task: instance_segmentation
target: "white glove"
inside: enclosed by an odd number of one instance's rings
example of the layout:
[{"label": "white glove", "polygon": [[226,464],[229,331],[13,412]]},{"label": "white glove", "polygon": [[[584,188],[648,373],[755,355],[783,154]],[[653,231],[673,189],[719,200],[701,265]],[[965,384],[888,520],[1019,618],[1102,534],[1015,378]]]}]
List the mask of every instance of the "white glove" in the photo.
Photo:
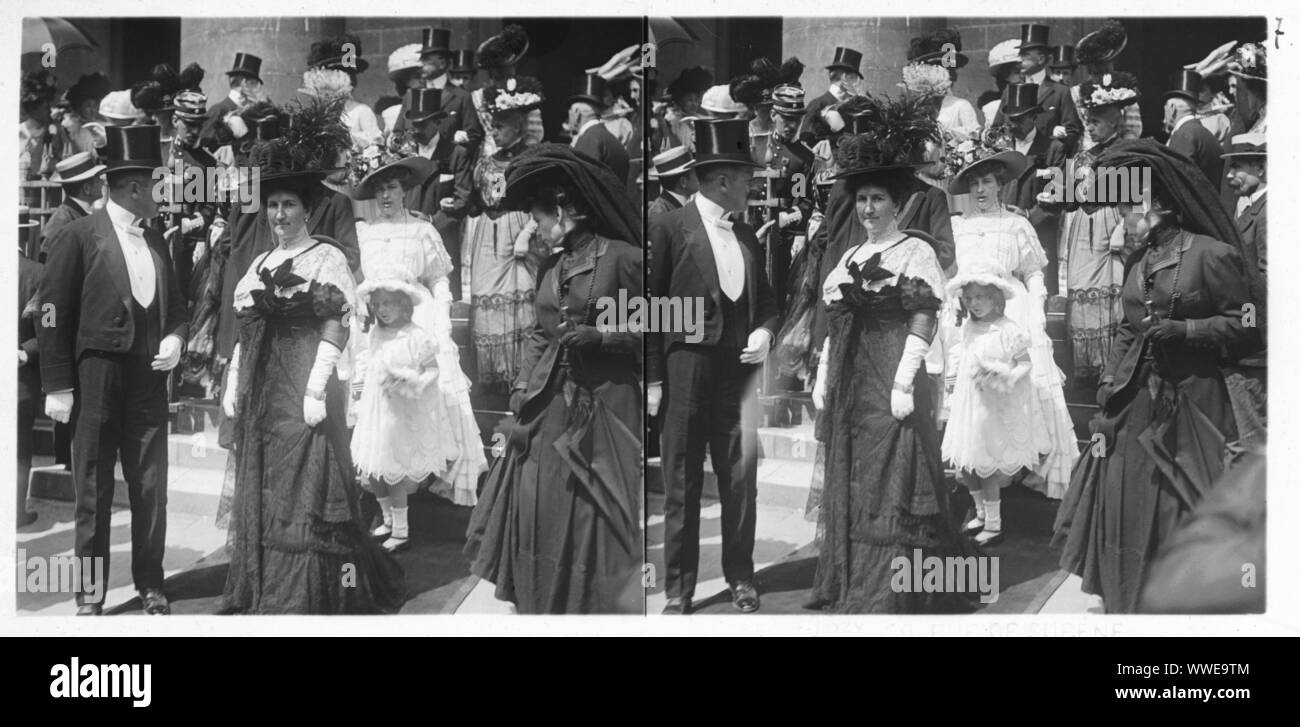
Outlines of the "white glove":
[{"label": "white glove", "polygon": [[780,228],[785,228],[802,220],[803,216],[801,210],[796,208],[790,212],[780,213],[778,216]]},{"label": "white glove", "polygon": [[769,233],[773,225],[777,224],[777,220],[772,220],[762,225],[755,233],[756,237],[761,240]]},{"label": "white glove", "polygon": [[323,392],[338,360],[341,355],[341,351],[335,344],[322,340],[318,345],[315,361],[309,375],[306,387],[308,391]]},{"label": "white glove", "polygon": [[237,343],[227,370],[227,378],[222,398],[222,406],[225,416],[229,419],[235,419],[237,412],[237,394],[239,375],[239,364],[241,352],[241,345]]},{"label": "white glove", "polygon": [[650,416],[656,416],[660,406],[662,398],[662,384],[650,384],[647,388],[647,411]]},{"label": "white glove", "polygon": [[204,223],[203,218],[197,214],[191,217],[183,219],[180,226],[180,230],[182,234],[187,234],[201,228]]},{"label": "white glove", "polygon": [[1068,133],[1064,126],[1059,125],[1054,127],[1052,132],[1052,136],[1057,139],[1064,139],[1067,137]]},{"label": "white glove", "polygon": [[1046,290],[1042,273],[1038,272],[1030,275],[1025,281],[1027,290],[1029,294],[1036,304],[1036,313],[1040,323],[1045,321],[1045,304],[1048,294]]},{"label": "white glove", "polygon": [[469,138],[467,134],[464,130],[458,130],[454,133],[453,140],[454,144],[461,145],[469,144]]},{"label": "white glove", "polygon": [[182,339],[174,335],[167,335],[160,343],[159,353],[155,357],[150,367],[156,371],[170,371],[178,364],[184,344]]},{"label": "white glove", "polygon": [[248,134],[249,129],[243,119],[236,113],[231,113],[224,118],[224,122],[232,134],[235,139],[241,139]]},{"label": "white glove", "polygon": [[812,401],[819,412],[825,408],[825,399],[828,387],[829,371],[829,347],[830,343],[829,338],[824,342],[819,355],[819,360],[812,395]]},{"label": "white glove", "polygon": [[746,364],[759,364],[765,360],[769,352],[772,341],[772,334],[768,329],[760,327],[756,329],[749,335],[747,347],[741,352],[740,361]]},{"label": "white glove", "polygon": [[1108,241],[1108,248],[1111,253],[1117,253],[1122,252],[1125,246],[1126,238],[1126,228],[1124,224],[1118,224],[1112,232]]},{"label": "white glove", "polygon": [[75,393],[70,390],[65,392],[51,393],[46,395],[45,412],[52,420],[61,423],[68,423],[75,400]]},{"label": "white glove", "polygon": [[912,387],[916,374],[923,362],[930,347],[928,343],[918,336],[908,335],[894,380],[894,387],[891,391],[891,412],[896,419],[903,420],[914,411],[914,393],[905,393],[899,390],[900,387]]},{"label": "white glove", "polygon": [[20,348],[18,350],[18,359],[20,367],[26,364],[28,360],[28,356],[26,351]]},{"label": "white glove", "polygon": [[538,228],[538,223],[531,218],[515,239],[513,252],[515,259],[520,259],[525,258],[531,247],[531,240]]},{"label": "white glove", "polygon": [[308,425],[314,427],[323,421],[326,417],[326,406],[325,401],[317,399],[308,396],[304,398],[304,419]]}]

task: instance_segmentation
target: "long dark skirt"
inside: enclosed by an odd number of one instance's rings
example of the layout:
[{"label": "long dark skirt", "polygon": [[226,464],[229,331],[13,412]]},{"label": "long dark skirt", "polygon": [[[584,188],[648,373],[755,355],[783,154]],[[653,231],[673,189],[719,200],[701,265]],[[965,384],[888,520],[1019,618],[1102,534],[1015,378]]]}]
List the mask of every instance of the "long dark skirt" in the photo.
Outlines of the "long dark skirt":
[{"label": "long dark skirt", "polygon": [[360,510],[361,493],[351,466],[345,418],[345,389],[337,377],[331,377],[326,392],[327,419],[313,428],[304,421],[303,397],[320,338],[314,318],[304,317],[252,322],[241,330],[242,347],[240,413],[234,422],[235,450],[229,454],[235,482],[231,504],[230,565],[222,611],[259,614],[358,614],[396,612],[405,598],[401,567],[368,536]]},{"label": "long dark skirt", "polygon": [[922,367],[914,379],[915,411],[901,422],[893,417],[890,402],[893,381],[907,335],[906,312],[851,312],[831,310],[828,317],[833,377],[827,396],[828,408],[818,420],[818,437],[825,449],[825,477],[819,522],[823,534],[812,597],[837,613],[945,613],[970,611],[975,590],[958,593],[899,587],[900,563],[910,570],[916,558],[976,556],[974,546],[957,531],[950,518],[933,413],[931,383]]},{"label": "long dark skirt", "polygon": [[606,382],[592,396],[571,383],[561,368],[550,391],[540,394],[549,400],[518,423],[504,452],[493,464],[469,526],[467,551],[473,559],[471,571],[496,585],[496,598],[514,603],[519,613],[538,614],[584,613],[643,614],[645,592],[641,584],[644,549],[640,525],[641,489],[641,389],[634,383]]},{"label": "long dark skirt", "polygon": [[1070,487],[1057,514],[1055,544],[1064,544],[1060,566],[1082,578],[1084,592],[1101,596],[1107,613],[1131,613],[1136,611],[1147,570],[1164,540],[1171,534],[1223,472],[1226,443],[1236,439],[1236,425],[1226,387],[1218,375],[1191,375],[1177,382],[1163,379],[1146,363],[1134,377],[1142,383],[1115,395],[1126,400],[1115,401],[1114,440],[1105,457],[1099,447],[1089,448],[1075,468]]}]

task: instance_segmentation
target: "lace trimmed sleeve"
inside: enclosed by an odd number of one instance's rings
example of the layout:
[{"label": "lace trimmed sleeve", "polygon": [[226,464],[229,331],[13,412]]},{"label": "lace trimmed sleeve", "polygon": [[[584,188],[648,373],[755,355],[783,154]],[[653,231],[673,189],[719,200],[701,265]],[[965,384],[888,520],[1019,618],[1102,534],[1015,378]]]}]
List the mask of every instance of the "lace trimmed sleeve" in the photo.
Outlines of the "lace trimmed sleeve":
[{"label": "lace trimmed sleeve", "polygon": [[356,305],[356,283],[343,252],[333,245],[328,243],[319,245],[302,256],[301,265],[303,277],[308,278],[314,291],[313,308],[317,315],[326,318],[337,317],[342,318],[345,326],[350,325],[351,315]]},{"label": "lace trimmed sleeve", "polygon": [[904,277],[915,281],[904,287],[904,306],[913,309],[931,307],[923,298],[930,297],[934,299],[934,309],[938,310],[945,298],[945,290],[947,278],[940,266],[932,247],[925,241],[917,238],[910,238],[898,246],[900,247],[899,262],[888,261],[885,266],[897,265],[900,277],[900,286]]},{"label": "lace trimmed sleeve", "polygon": [[424,268],[419,275],[420,280],[426,287],[431,288],[440,279],[447,278],[453,270],[453,263],[438,232],[432,223],[422,220],[418,237],[423,252],[424,262]]},{"label": "lace trimmed sleeve", "polygon": [[257,271],[259,266],[269,254],[269,252],[259,255],[254,259],[236,285],[233,300],[233,306],[237,311],[253,305],[252,292],[263,287]]},{"label": "lace trimmed sleeve", "polygon": [[1024,280],[1034,273],[1040,273],[1047,264],[1047,259],[1041,243],[1036,232],[1029,221],[1015,214],[1012,231],[1017,249],[1019,261],[1017,271]]}]

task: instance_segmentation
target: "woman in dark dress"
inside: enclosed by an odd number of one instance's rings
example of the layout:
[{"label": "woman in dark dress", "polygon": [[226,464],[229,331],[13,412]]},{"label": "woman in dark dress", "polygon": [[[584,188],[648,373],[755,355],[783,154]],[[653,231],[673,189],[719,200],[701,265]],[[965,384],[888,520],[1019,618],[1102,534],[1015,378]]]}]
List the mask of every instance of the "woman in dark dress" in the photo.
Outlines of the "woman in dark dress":
[{"label": "woman in dark dress", "polygon": [[1153,189],[1150,212],[1120,210],[1146,246],[1128,262],[1121,294],[1124,315],[1097,397],[1102,410],[1092,424],[1093,442],[1076,467],[1056,522],[1056,542],[1064,544],[1061,567],[1082,577],[1084,592],[1101,595],[1107,613],[1134,613],[1150,566],[1161,546],[1218,480],[1230,452],[1262,436],[1261,416],[1236,365],[1262,348],[1266,290],[1257,275],[1244,263],[1235,226],[1217,203],[1217,191],[1190,161],[1147,139],[1118,142],[1096,161],[1109,168],[1140,166],[1152,168]]},{"label": "woman in dark dress", "polygon": [[855,136],[841,143],[842,173],[867,240],[846,250],[828,274],[823,292],[828,327],[812,399],[821,411],[817,421],[817,437],[825,452],[825,475],[819,523],[823,535],[809,607],[844,613],[897,613],[958,612],[970,610],[964,595],[895,588],[898,557],[910,564],[918,557],[970,555],[974,547],[956,531],[948,512],[929,378],[924,366],[946,280],[930,241],[899,230],[897,216],[913,166],[883,155],[873,139]]},{"label": "woman in dark dress", "polygon": [[641,432],[642,420],[641,333],[606,329],[602,300],[643,295],[643,268],[639,219],[624,187],[605,166],[562,145],[543,144],[523,153],[507,172],[507,205],[530,211],[540,234],[563,249],[540,266],[536,324],[529,336],[510,402],[518,420],[501,457],[494,461],[469,527],[467,551],[473,559],[472,572],[496,585],[496,598],[514,603],[519,613],[644,613],[641,573],[645,550],[639,524],[642,499]]},{"label": "woman in dark dress", "polygon": [[333,371],[347,340],[356,291],[346,256],[331,238],[309,236],[306,223],[312,207],[323,202],[316,193],[321,176],[282,139],[254,149],[253,158],[261,168],[262,204],[277,246],[256,257],[235,288],[234,303],[240,326],[223,405],[234,439],[218,521],[229,517],[230,564],[221,611],[228,613],[273,614],[353,614],[395,612],[405,600],[401,568],[369,538],[360,509],[360,491],[350,459],[345,417],[346,388]]}]

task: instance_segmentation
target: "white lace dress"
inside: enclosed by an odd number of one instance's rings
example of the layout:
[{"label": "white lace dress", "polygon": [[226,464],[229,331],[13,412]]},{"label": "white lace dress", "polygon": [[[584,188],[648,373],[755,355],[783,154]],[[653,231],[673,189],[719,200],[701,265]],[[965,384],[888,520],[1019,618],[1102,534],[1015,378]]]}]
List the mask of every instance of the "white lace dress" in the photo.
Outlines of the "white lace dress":
[{"label": "white lace dress", "polygon": [[430,416],[431,412],[439,411],[441,394],[438,389],[437,344],[427,332],[413,322],[399,328],[374,325],[368,336],[365,378],[357,411],[357,421],[351,441],[353,462],[368,488],[370,478],[377,478],[392,486],[407,481],[410,491],[432,474],[441,478],[447,474],[449,465],[460,454],[454,443],[446,434],[446,425],[440,416]]},{"label": "white lace dress", "polygon": [[[1007,301],[1005,315],[1026,333],[1031,364],[1028,380],[1032,382],[1036,404],[1030,411],[1033,423],[1044,436],[1039,437],[1041,459],[1032,468],[1042,479],[1025,482],[1056,500],[1064,496],[1078,452],[1076,437],[1063,392],[1064,375],[1055,364],[1051,339],[1047,336],[1045,315],[1036,298],[1028,293],[1027,283],[1041,277],[1046,258],[1032,225],[1023,216],[1003,210],[998,212],[966,214],[952,218],[958,272],[976,263],[994,264],[1011,283],[1017,294]],[[941,334],[946,350],[946,379],[955,388],[965,328],[958,329],[956,317],[959,296],[952,296],[940,317]]]},{"label": "white lace dress", "polygon": [[[414,309],[413,322],[427,333],[437,345],[439,405],[427,413],[436,421],[438,435],[455,445],[455,457],[445,474],[435,479],[432,491],[460,505],[475,505],[479,474],[487,470],[487,462],[469,396],[470,383],[460,366],[458,349],[451,337],[450,307],[451,297],[447,276],[452,268],[452,263],[435,228],[426,220],[410,213],[400,221],[357,222],[363,279],[396,279],[419,287],[423,301]],[[365,346],[359,346],[355,353],[359,372],[364,382],[367,363]],[[363,317],[369,314],[361,300],[358,311]]]},{"label": "white lace dress", "polygon": [[958,468],[986,478],[996,473],[1013,475],[1025,467],[1033,468],[1039,463],[1039,450],[1046,441],[1043,431],[1037,427],[1031,412],[1035,405],[1033,385],[1027,376],[1010,385],[1004,377],[1014,367],[1016,358],[1028,357],[1029,336],[1023,329],[1004,315],[991,322],[967,320],[962,329],[963,344],[958,365],[956,386],[952,397],[950,415],[941,445],[942,457]]}]

